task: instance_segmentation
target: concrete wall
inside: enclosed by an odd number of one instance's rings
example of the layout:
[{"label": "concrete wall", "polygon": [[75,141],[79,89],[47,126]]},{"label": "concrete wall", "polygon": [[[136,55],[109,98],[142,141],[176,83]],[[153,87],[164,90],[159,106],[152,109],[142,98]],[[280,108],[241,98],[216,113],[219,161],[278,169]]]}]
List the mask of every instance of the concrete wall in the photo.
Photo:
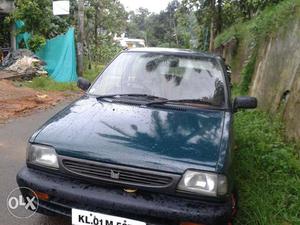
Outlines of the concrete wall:
[{"label": "concrete wall", "polygon": [[258,61],[250,90],[250,94],[257,97],[259,100],[259,108],[272,113],[283,111],[283,118],[286,124],[287,131],[287,135],[292,138],[300,138],[300,120],[298,117],[300,113],[300,18],[297,18],[281,30],[276,36],[272,38],[260,49]]},{"label": "concrete wall", "polygon": [[[283,27],[271,38],[260,44],[256,65],[255,72],[252,78],[250,89],[250,95],[254,96],[258,98],[259,108],[272,114],[275,114],[281,111],[286,127],[286,135],[293,139],[299,140],[300,136],[300,51],[300,17],[298,16],[288,24]],[[248,61],[252,51],[247,43],[240,42],[236,47],[231,44],[224,45],[223,53],[227,60],[233,67],[233,80],[235,83],[239,83],[243,67]]]}]

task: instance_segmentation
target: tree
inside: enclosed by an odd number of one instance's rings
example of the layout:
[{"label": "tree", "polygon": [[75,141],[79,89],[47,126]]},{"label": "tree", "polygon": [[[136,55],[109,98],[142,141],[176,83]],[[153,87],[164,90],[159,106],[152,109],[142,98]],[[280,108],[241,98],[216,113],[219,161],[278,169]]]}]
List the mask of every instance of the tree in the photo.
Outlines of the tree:
[{"label": "tree", "polygon": [[222,8],[223,4],[223,0],[183,0],[182,5],[192,10],[195,14],[198,21],[199,26],[202,30],[200,39],[199,43],[202,50],[208,50],[213,51],[214,47],[214,40],[217,35],[222,31],[223,25]]},{"label": "tree", "polygon": [[170,37],[172,37],[174,42],[176,43],[176,47],[179,47],[179,42],[177,28],[177,23],[176,12],[180,5],[181,4],[177,1],[179,0],[173,0],[173,1],[169,3],[166,9],[166,13],[168,18],[169,25],[168,26],[168,31],[167,35]]},{"label": "tree", "polygon": [[77,71],[79,76],[83,76],[84,68],[84,42],[85,38],[84,25],[84,0],[78,0],[78,28],[77,47]]},{"label": "tree", "polygon": [[127,36],[133,38],[144,38],[149,46],[174,47],[195,48],[207,51],[207,50],[214,51],[214,46],[215,38],[225,29],[229,27],[233,24],[240,21],[249,19],[270,4],[276,4],[283,0],[181,0],[183,1],[172,0],[165,10],[157,14],[151,13],[148,10],[141,8],[136,13],[130,12],[128,24],[126,30]]},{"label": "tree", "polygon": [[109,0],[85,0],[85,9],[86,19],[85,24],[86,44],[85,42],[86,52],[91,63],[91,60],[103,63],[105,63],[111,59],[116,53],[120,51],[120,48],[114,44],[113,39],[114,35],[124,33],[127,21],[128,14],[125,10],[124,6],[117,0],[113,1]]},{"label": "tree", "polygon": [[143,8],[139,8],[136,13],[135,14],[132,10],[129,14],[129,21],[126,27],[126,36],[130,38],[140,38],[147,39],[146,35],[147,25],[147,19],[148,21],[149,17],[151,14],[148,10],[148,9]]},{"label": "tree", "polygon": [[87,19],[86,23],[93,24],[94,35],[93,39],[96,46],[98,45],[98,38],[101,33],[120,33],[124,31],[126,24],[127,17],[127,13],[124,7],[118,0],[114,1],[108,0],[86,0]]},{"label": "tree", "polygon": [[61,18],[52,15],[52,0],[16,0],[15,2],[16,8],[9,18],[9,22],[13,23],[19,20],[24,22],[24,26],[18,30],[18,33],[22,33],[27,32],[31,34],[31,38],[28,43],[31,50],[36,51],[42,46],[46,43],[46,40],[66,31],[66,30],[69,25],[67,21]]},{"label": "tree", "polygon": [[176,13],[177,25],[177,31],[179,38],[179,46],[188,49],[198,49],[200,44],[199,40],[202,34],[201,33],[201,29],[199,25],[195,14],[192,9],[189,8],[184,5],[180,5],[180,6]]},{"label": "tree", "polygon": [[199,41],[198,39],[200,49],[214,51],[214,41],[217,35],[221,33],[223,29],[225,29],[237,22],[251,19],[254,16],[262,10],[269,5],[278,3],[283,0],[183,0],[181,5],[182,9],[184,7],[190,10],[195,13],[198,23],[198,27],[200,30]]},{"label": "tree", "polygon": [[151,13],[146,9],[142,8],[138,9],[136,13],[131,12],[129,18],[129,22],[126,29],[126,33],[128,37],[135,38],[141,38],[146,39],[147,45],[151,46],[170,47],[179,47],[183,41],[180,40],[178,28],[178,21],[176,13],[180,6],[179,0],[172,0],[169,4],[165,10],[157,14]]}]

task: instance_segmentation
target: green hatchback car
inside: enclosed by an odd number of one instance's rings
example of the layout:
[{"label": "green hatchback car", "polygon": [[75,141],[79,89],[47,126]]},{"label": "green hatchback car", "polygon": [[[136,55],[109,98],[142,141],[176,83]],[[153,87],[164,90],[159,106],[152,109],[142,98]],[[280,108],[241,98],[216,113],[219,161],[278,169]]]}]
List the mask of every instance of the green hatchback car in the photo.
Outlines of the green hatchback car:
[{"label": "green hatchback car", "polygon": [[[122,52],[111,62],[92,85],[81,77],[78,82],[78,86],[86,91],[84,96],[71,104],[52,118],[31,136],[27,151],[27,166],[18,172],[17,181],[20,187],[27,187],[34,191],[39,200],[38,212],[49,215],[71,216],[73,225],[230,225],[237,208],[236,197],[232,173],[233,114],[240,108],[256,108],[257,100],[251,97],[238,97],[232,103],[231,96],[230,76],[222,59],[214,55],[186,50],[151,48],[141,48]],[[30,194],[23,191],[23,197]]]}]

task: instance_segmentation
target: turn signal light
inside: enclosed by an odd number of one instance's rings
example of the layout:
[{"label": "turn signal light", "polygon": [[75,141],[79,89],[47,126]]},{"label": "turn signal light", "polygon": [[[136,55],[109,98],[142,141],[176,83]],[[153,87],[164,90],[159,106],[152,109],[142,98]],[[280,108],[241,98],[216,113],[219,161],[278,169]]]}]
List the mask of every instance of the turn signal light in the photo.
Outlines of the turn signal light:
[{"label": "turn signal light", "polygon": [[39,192],[35,192],[35,193],[37,196],[39,200],[41,200],[48,201],[49,199],[49,195],[45,193]]}]

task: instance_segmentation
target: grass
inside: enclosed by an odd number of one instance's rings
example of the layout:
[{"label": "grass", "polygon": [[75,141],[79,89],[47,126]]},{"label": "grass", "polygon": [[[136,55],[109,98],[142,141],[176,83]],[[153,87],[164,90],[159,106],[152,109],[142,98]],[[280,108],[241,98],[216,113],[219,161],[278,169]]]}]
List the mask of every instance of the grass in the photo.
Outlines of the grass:
[{"label": "grass", "polygon": [[[49,77],[42,76],[40,77],[36,77],[31,81],[27,81],[25,82],[25,86],[38,90],[49,91],[78,91],[78,90],[76,82],[67,83],[63,83],[57,82],[52,79]],[[94,65],[93,64],[91,69],[87,69],[84,73],[84,78],[88,79],[89,81],[93,82],[94,80],[100,73],[104,68],[103,64],[98,66]]]},{"label": "grass", "polygon": [[235,119],[236,143],[237,144],[234,165],[240,197],[240,205],[237,220],[237,225],[300,225],[300,165],[299,156],[293,143],[288,143],[284,140],[282,124],[278,118],[271,118],[268,114],[258,111],[237,112]]},{"label": "grass", "polygon": [[249,87],[252,80],[252,75],[254,74],[255,70],[256,63],[257,59],[257,53],[258,55],[256,48],[252,53],[252,54],[249,60],[245,66],[244,67],[241,73],[242,77],[241,83],[239,87],[242,95],[247,95],[248,91],[249,91]]},{"label": "grass", "polygon": [[65,91],[69,90],[71,91],[75,91],[79,90],[77,87],[76,82],[66,83],[55,82],[54,80],[49,77],[43,76],[39,77],[35,77],[32,81],[27,81],[25,82],[25,86],[38,90],[47,91]]},{"label": "grass", "polygon": [[104,65],[97,65],[93,64],[91,67],[91,69],[86,69],[84,74],[84,78],[88,79],[91,82],[93,82],[98,75],[102,72],[105,67]]}]

